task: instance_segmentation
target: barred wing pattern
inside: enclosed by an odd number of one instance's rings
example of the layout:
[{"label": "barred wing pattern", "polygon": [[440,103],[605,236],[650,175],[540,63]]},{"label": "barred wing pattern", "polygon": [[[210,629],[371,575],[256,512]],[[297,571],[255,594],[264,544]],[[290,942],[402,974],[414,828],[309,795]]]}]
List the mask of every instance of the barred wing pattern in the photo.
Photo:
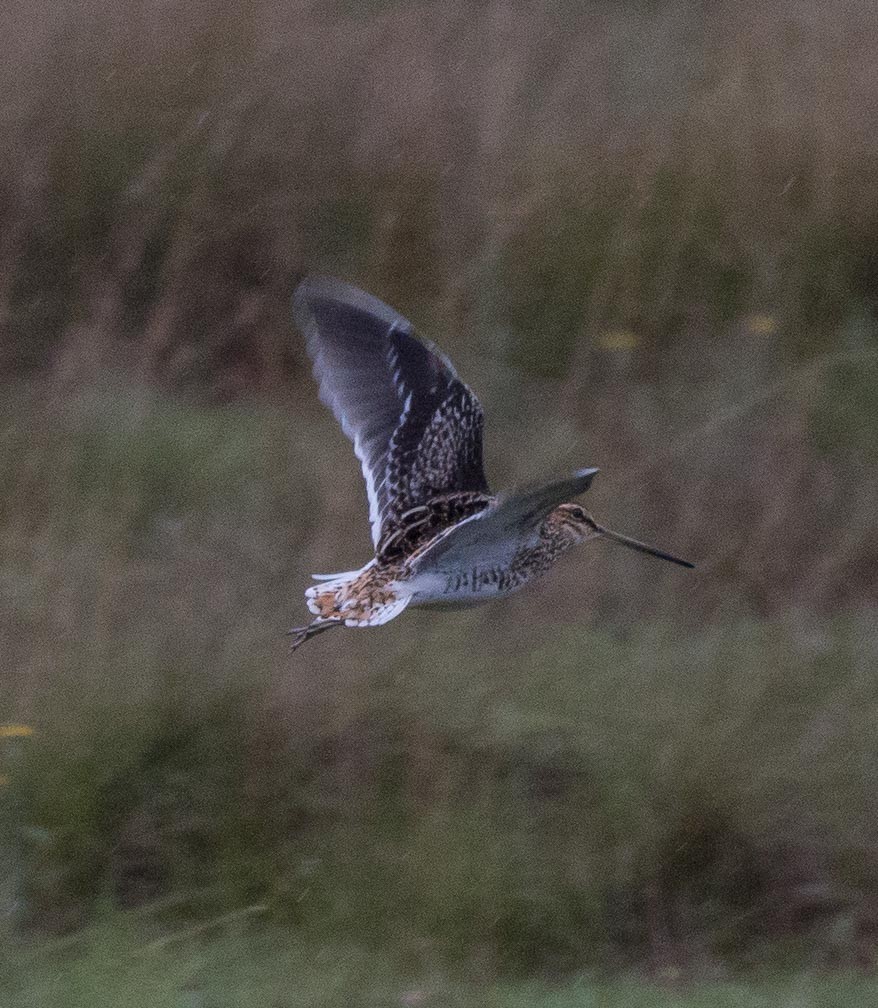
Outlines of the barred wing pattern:
[{"label": "barred wing pattern", "polygon": [[372,538],[376,550],[394,535],[406,513],[441,495],[459,492],[488,492],[482,461],[483,412],[477,399],[457,375],[450,361],[435,346],[414,336],[412,325],[390,307],[359,289],[330,278],[310,277],[301,282],[294,295],[294,313],[297,324],[304,333],[323,401],[331,408],[346,435],[352,440],[366,482]]}]

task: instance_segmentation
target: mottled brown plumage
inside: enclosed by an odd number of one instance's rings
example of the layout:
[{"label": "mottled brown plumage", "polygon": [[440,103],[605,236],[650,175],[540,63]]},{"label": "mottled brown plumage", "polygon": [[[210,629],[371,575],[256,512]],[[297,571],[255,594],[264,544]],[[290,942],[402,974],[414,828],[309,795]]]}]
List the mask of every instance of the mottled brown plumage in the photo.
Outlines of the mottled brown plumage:
[{"label": "mottled brown plumage", "polygon": [[482,462],[483,411],[477,399],[457,375],[450,361],[435,346],[415,337],[411,325],[395,311],[359,289],[328,278],[308,278],[294,294],[294,315],[306,338],[323,399],[333,411],[360,459],[366,484],[375,557],[360,570],[333,575],[314,575],[318,583],[306,590],[307,605],[315,618],[308,626],[292,630],[294,647],[331,626],[375,626],[397,617],[408,605],[471,604],[508,594],[549,570],[563,553],[582,541],[603,537],[689,568],[691,563],[601,526],[578,505],[565,502],[587,490],[597,469],[581,469],[565,479],[495,496],[488,489]]}]

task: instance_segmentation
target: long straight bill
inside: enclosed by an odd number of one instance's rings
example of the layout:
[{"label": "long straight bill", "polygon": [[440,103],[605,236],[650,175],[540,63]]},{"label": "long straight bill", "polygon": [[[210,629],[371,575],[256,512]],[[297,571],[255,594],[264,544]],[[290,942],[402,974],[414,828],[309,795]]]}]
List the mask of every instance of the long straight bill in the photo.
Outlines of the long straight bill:
[{"label": "long straight bill", "polygon": [[635,550],[670,562],[686,568],[694,568],[694,563],[688,561],[632,538],[608,529],[595,523],[595,530],[604,536]]}]

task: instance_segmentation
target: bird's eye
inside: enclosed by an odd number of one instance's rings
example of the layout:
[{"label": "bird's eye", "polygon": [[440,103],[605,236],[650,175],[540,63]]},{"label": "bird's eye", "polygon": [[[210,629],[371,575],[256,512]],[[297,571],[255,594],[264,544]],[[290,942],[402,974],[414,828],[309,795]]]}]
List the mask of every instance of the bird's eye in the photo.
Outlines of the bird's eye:
[{"label": "bird's eye", "polygon": [[570,513],[573,518],[582,522],[585,518],[585,513],[582,507],[577,506],[573,506]]}]

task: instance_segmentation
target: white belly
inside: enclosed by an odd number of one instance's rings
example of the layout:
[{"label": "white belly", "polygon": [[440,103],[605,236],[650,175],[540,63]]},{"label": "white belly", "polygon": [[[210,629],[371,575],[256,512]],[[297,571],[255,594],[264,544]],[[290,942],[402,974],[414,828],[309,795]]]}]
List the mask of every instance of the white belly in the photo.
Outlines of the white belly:
[{"label": "white belly", "polygon": [[490,600],[507,595],[521,587],[524,581],[510,573],[508,569],[496,568],[486,565],[475,565],[470,568],[445,572],[439,570],[418,574],[409,584],[414,605],[442,604],[455,605],[467,605]]}]

